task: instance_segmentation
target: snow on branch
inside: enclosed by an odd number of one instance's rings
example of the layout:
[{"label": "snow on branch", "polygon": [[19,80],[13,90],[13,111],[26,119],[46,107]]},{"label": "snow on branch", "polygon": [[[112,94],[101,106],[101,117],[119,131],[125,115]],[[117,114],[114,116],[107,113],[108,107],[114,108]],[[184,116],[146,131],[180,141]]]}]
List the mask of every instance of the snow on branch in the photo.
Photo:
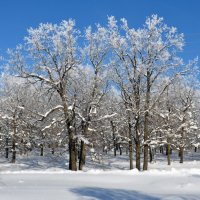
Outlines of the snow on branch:
[{"label": "snow on branch", "polygon": [[90,144],[89,140],[87,139],[82,135],[78,135],[76,136],[79,141],[82,141],[86,144]]},{"label": "snow on branch", "polygon": [[40,115],[42,118],[38,121],[42,121],[46,118],[52,113],[57,110],[63,109],[63,106],[61,105],[59,105],[55,107],[50,110],[43,115],[39,113],[37,114]]},{"label": "snow on branch", "polygon": [[2,119],[13,120],[13,117],[10,117],[6,115],[2,116],[0,114],[0,116]]},{"label": "snow on branch", "polygon": [[46,130],[51,128],[57,121],[54,119],[51,123],[51,124],[45,127],[40,131],[44,132]]},{"label": "snow on branch", "polygon": [[110,115],[105,115],[105,116],[98,118],[100,119],[98,119],[94,121],[99,121],[104,119],[108,119],[113,117],[117,115],[117,113],[114,113]]},{"label": "snow on branch", "polygon": [[82,121],[86,122],[86,120],[79,112],[77,113],[79,117],[80,117]]}]

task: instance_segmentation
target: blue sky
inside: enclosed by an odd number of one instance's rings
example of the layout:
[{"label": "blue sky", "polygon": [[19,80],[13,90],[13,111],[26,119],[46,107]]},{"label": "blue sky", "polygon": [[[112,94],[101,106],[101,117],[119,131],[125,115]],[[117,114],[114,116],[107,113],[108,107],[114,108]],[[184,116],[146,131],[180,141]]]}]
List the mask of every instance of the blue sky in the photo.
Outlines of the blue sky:
[{"label": "blue sky", "polygon": [[131,26],[136,27],[141,26],[144,22],[147,16],[154,14],[164,17],[166,23],[171,26],[176,26],[180,32],[185,33],[186,46],[183,55],[184,59],[190,59],[199,55],[200,55],[200,0],[0,0],[0,53],[3,54],[7,48],[14,48],[18,43],[22,43],[24,37],[27,33],[27,28],[32,27],[37,27],[40,22],[44,23],[48,22],[57,23],[64,19],[72,18],[76,20],[77,26],[81,29],[86,26],[99,22],[105,24],[106,22],[107,16],[114,15],[118,19],[125,17]]}]

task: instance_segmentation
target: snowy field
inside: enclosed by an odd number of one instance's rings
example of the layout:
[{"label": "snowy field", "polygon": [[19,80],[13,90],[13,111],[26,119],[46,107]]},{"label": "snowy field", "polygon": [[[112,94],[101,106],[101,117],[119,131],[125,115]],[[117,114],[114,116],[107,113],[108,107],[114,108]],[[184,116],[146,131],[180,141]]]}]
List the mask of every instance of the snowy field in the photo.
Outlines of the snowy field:
[{"label": "snowy field", "polygon": [[159,159],[159,156],[150,166],[150,170],[147,172],[139,172],[135,169],[131,171],[127,170],[128,166],[127,155],[122,156],[117,156],[117,158],[105,158],[103,163],[93,162],[88,158],[88,164],[83,172],[71,172],[65,169],[67,166],[63,157],[56,156],[46,157],[32,156],[32,158],[22,157],[18,158],[18,162],[14,164],[7,163],[4,159],[1,159],[0,168],[0,200],[57,200],[137,200],[156,200],[160,199],[167,200],[195,200],[200,199],[200,161],[193,156],[194,161],[186,161],[183,165],[179,164],[175,157],[170,167],[166,165],[166,160]]}]

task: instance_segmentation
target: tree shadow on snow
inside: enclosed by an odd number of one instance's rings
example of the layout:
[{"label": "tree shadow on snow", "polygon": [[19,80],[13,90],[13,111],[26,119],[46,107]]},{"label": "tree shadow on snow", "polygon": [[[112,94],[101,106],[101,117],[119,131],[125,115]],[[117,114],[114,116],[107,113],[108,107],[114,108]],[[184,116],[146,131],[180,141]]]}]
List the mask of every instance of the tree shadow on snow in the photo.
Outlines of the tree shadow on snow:
[{"label": "tree shadow on snow", "polygon": [[143,194],[139,192],[126,190],[118,189],[110,189],[91,187],[87,187],[83,188],[76,188],[71,190],[72,192],[77,194],[83,198],[83,196],[89,198],[94,198],[98,200],[159,200],[159,198],[155,197],[145,194]]}]

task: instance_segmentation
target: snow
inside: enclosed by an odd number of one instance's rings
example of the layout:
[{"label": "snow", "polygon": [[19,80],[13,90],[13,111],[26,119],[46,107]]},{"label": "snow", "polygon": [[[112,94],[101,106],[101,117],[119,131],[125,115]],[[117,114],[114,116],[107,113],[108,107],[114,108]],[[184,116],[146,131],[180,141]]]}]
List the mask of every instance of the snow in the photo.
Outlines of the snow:
[{"label": "snow", "polygon": [[86,138],[82,135],[78,135],[77,138],[81,141],[82,141],[86,144],[90,144],[90,143],[87,138]]},{"label": "snow", "polygon": [[90,128],[88,128],[88,131],[91,131],[95,132],[97,130]]},{"label": "snow", "polygon": [[51,154],[41,157],[36,155],[22,156],[18,156],[18,162],[15,164],[8,163],[1,158],[0,161],[0,199],[5,200],[33,200],[37,199],[46,200],[53,200],[57,199],[62,200],[120,200],[159,200],[177,200],[190,199],[195,200],[199,199],[200,193],[199,187],[200,183],[200,162],[198,153],[192,157],[198,160],[188,160],[181,165],[176,158],[172,158],[172,165],[168,166],[165,160],[156,157],[154,162],[150,164],[150,171],[140,172],[136,169],[128,170],[128,162],[127,155],[113,157],[110,155],[105,155],[102,163],[94,162],[88,157],[87,160],[87,165],[83,171],[74,172],[67,170],[66,160],[62,159],[67,155],[60,156]]},{"label": "snow", "polygon": [[13,120],[13,118],[6,115],[0,117],[3,119],[6,119]]},{"label": "snow", "polygon": [[96,107],[92,107],[90,111],[90,114],[96,114],[97,112],[97,111]]},{"label": "snow", "polygon": [[72,105],[68,107],[68,110],[73,110],[74,105]]},{"label": "snow", "polygon": [[85,122],[86,120],[79,112],[77,113],[81,119]]},{"label": "snow", "polygon": [[62,109],[64,107],[61,105],[59,105],[51,109],[43,115],[44,114],[39,114],[38,112],[38,115],[42,116],[42,120],[47,117],[56,110]]},{"label": "snow", "polygon": [[24,107],[22,106],[18,106],[19,109],[24,110]]},{"label": "snow", "polygon": [[111,118],[117,115],[117,113],[114,113],[110,115],[106,115],[96,120],[99,121],[105,119]]},{"label": "snow", "polygon": [[51,128],[56,122],[56,119],[52,119],[54,120],[48,125],[44,127],[41,131],[43,132],[47,129]]},{"label": "snow", "polygon": [[93,153],[95,152],[95,149],[94,148],[90,148],[90,152]]},{"label": "snow", "polygon": [[29,173],[8,173],[1,174],[0,193],[0,199],[9,200],[13,199],[18,200],[33,200],[38,199],[47,200],[53,200],[57,199],[61,200],[68,199],[72,200],[85,199],[97,199],[104,200],[108,199],[119,200],[123,199],[128,200],[141,199],[145,200],[170,199],[199,199],[200,192],[198,186],[200,182],[199,177],[200,170],[195,171],[190,169],[189,172],[180,173],[176,170],[168,171],[162,171],[154,170],[140,174],[137,170],[129,171],[120,171],[122,170],[105,172],[103,171],[94,170],[86,172],[72,172],[66,171],[65,173],[61,172],[57,173],[53,172],[49,173],[36,173],[32,171]]}]

